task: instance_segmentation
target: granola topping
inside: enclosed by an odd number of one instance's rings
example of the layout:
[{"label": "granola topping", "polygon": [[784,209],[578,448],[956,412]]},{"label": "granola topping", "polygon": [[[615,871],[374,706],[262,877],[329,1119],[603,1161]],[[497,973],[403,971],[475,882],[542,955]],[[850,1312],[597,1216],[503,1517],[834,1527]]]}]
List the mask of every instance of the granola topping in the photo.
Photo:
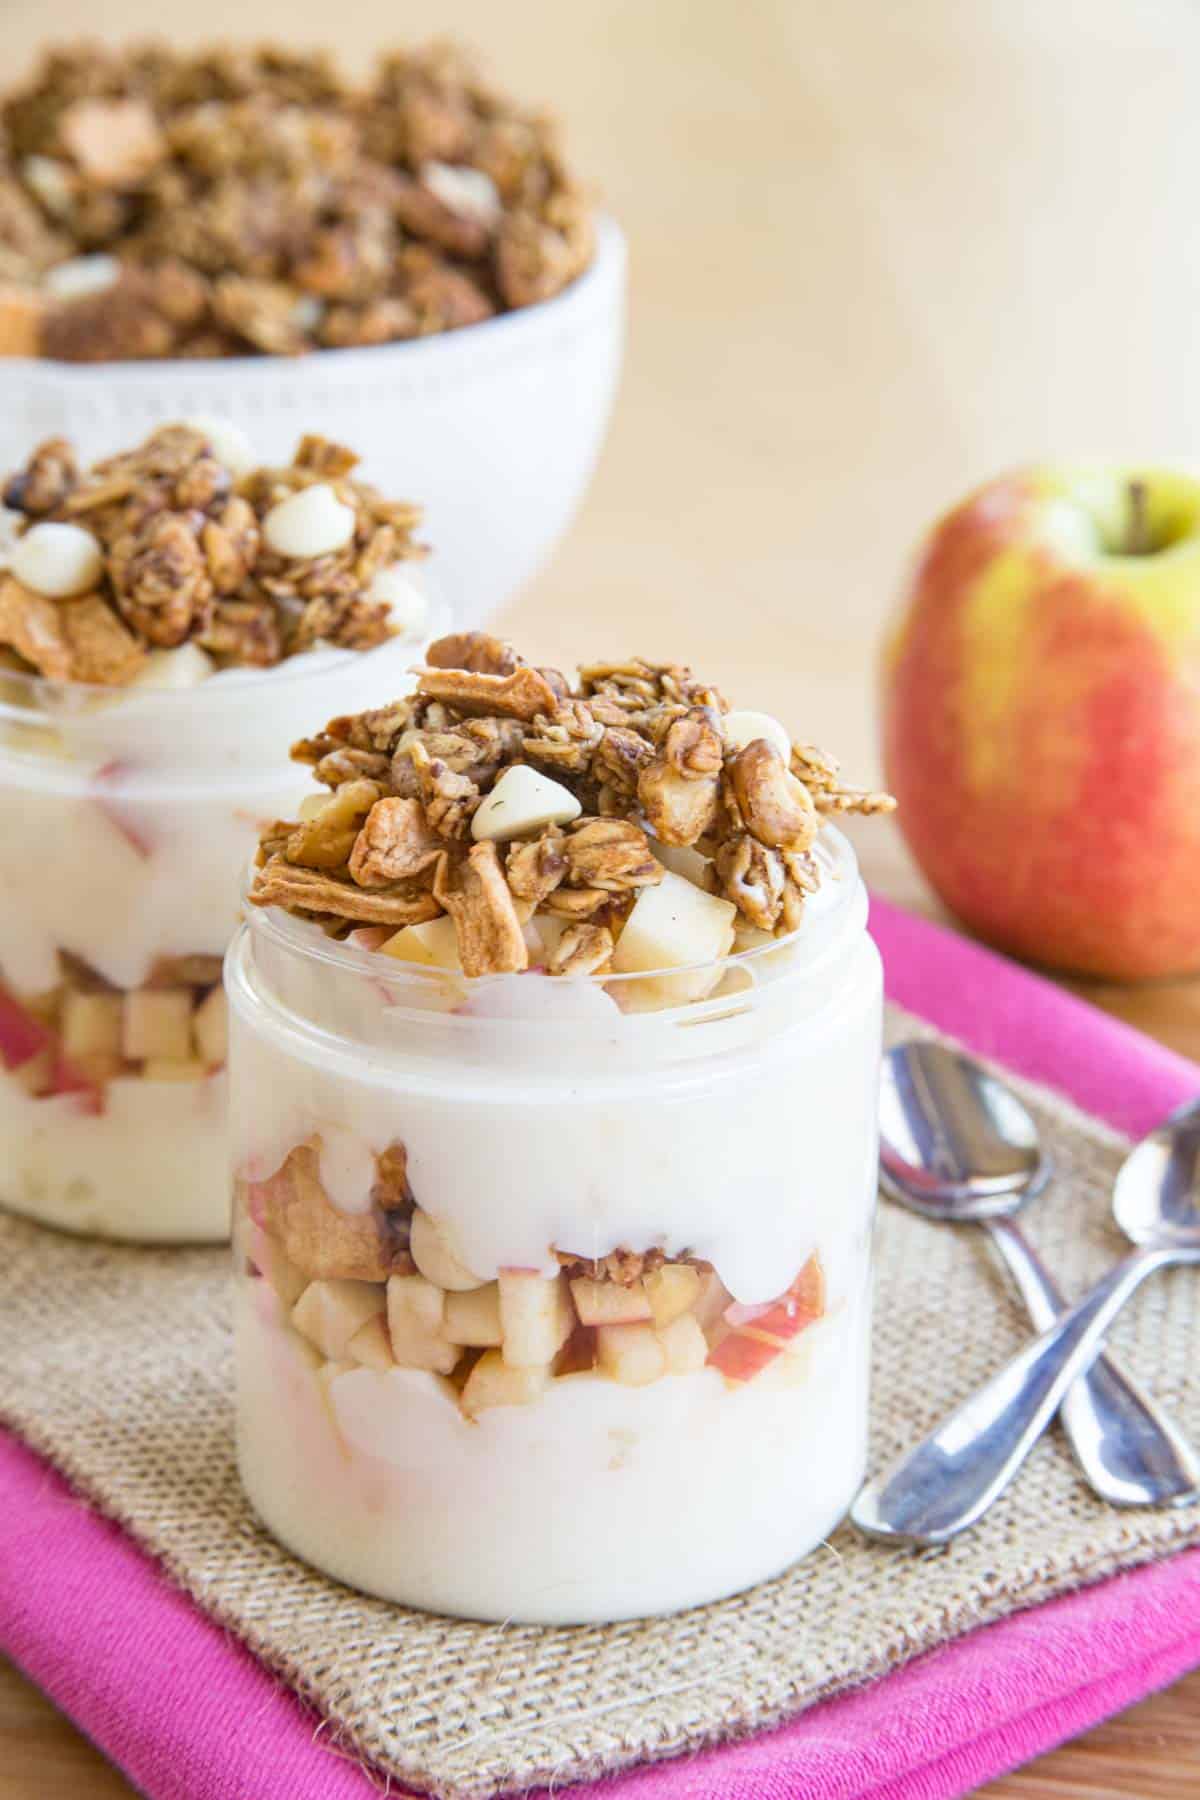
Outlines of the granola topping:
[{"label": "granola topping", "polygon": [[[292,751],[332,793],[323,805],[307,801],[304,821],[274,824],[263,835],[251,902],[285,907],[341,938],[362,922],[406,926],[446,916],[453,925],[460,969],[466,977],[537,970],[556,976],[600,976],[672,966],[693,967],[727,955],[739,930],[783,936],[796,930],[822,875],[815,845],[823,817],[889,810],[890,796],[844,787],[833,759],[807,745],[795,745],[789,764],[766,736],[739,746],[722,728],[727,706],[719,691],[681,666],[636,660],[587,666],[573,690],[558,671],[535,668],[499,639],[468,632],[433,643],[412,696],[361,715],[337,718]],[[410,954],[403,929],[377,949],[403,959]],[[671,853],[693,859],[683,876]],[[676,977],[662,1003],[680,992]]]},{"label": "granola topping", "polygon": [[[437,42],[423,49],[385,54],[362,84],[347,81],[326,53],[224,48],[182,53],[147,45],[112,51],[93,44],[49,51],[28,83],[0,101],[0,279],[28,304],[29,320],[14,316],[2,352],[90,362],[137,358],[301,354],[312,349],[372,345],[459,328],[555,296],[588,266],[593,252],[592,209],[563,162],[553,121],[516,105],[488,84],[466,51]],[[54,277],[87,261],[96,275]]]},{"label": "granola topping", "polygon": [[[139,676],[149,652],[193,643],[220,667],[269,667],[320,643],[343,649],[368,650],[395,634],[388,600],[373,597],[372,583],[380,571],[424,553],[414,537],[420,510],[388,499],[354,475],[355,453],[314,435],[305,437],[288,467],[243,469],[216,431],[178,423],[159,428],[137,447],[83,469],[66,439],[46,440],[4,485],[3,500],[21,521],[9,572],[0,577],[0,644],[16,657],[15,667],[53,679],[120,687]],[[292,531],[278,529],[279,516],[290,509]],[[337,539],[327,535],[331,517],[337,518]],[[308,525],[296,512],[312,503]]]}]

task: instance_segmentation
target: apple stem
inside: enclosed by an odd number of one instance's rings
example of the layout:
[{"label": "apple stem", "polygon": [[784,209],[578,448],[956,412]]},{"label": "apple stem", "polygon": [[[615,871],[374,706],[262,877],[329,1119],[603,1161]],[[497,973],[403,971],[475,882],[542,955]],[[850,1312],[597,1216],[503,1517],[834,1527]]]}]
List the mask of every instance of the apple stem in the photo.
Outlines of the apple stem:
[{"label": "apple stem", "polygon": [[1128,520],[1124,550],[1125,554],[1134,556],[1147,554],[1150,548],[1146,483],[1140,479],[1131,479],[1127,485],[1128,508]]}]

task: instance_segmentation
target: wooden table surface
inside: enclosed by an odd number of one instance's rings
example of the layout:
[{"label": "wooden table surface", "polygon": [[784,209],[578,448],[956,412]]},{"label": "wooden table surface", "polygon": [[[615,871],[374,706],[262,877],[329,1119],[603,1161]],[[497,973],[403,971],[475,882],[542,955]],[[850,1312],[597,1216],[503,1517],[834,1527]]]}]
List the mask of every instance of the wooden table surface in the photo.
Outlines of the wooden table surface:
[{"label": "wooden table surface", "polygon": [[[872,683],[875,643],[911,543],[929,516],[974,481],[1016,460],[1080,452],[1188,457],[1194,447],[1200,352],[1194,317],[1200,270],[1193,173],[1200,164],[1200,110],[1194,102],[1200,15],[1184,0],[1131,8],[1120,0],[910,0],[896,8],[873,1],[584,0],[554,8],[539,0],[410,0],[400,13],[378,0],[332,12],[317,0],[257,0],[254,34],[340,42],[352,62],[399,30],[414,36],[451,29],[478,42],[511,88],[556,102],[571,122],[576,163],[596,176],[633,246],[632,327],[627,373],[609,444],[581,519],[546,574],[510,607],[505,624],[544,661],[626,650],[683,655],[750,703],[778,711],[869,779],[876,775]],[[985,1791],[994,1800],[1192,1800],[1200,1790],[1200,1674]],[[0,1800],[108,1800],[131,1790],[13,1670],[0,1670]],[[104,29],[194,39],[244,30],[243,0],[106,0]],[[1200,1056],[1200,985],[1089,993],[1098,1002],[1180,1048]],[[95,32],[100,15],[90,0],[4,0],[6,69],[17,70],[45,36]],[[889,824],[856,832],[868,877],[882,893],[937,914]]]}]

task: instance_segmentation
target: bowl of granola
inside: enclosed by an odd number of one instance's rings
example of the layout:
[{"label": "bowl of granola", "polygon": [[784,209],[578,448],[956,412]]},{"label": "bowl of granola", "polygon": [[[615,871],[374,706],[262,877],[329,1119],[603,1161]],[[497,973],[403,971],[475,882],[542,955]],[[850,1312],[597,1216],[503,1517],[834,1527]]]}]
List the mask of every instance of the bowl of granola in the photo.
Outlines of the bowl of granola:
[{"label": "bowl of granola", "polygon": [[460,619],[479,621],[530,576],[572,517],[599,451],[616,387],[623,331],[625,249],[619,228],[595,212],[564,163],[553,122],[497,93],[462,50],[441,44],[382,56],[366,81],[349,83],[323,52],[75,48],[50,51],[29,81],[0,101],[0,452],[14,460],[31,440],[68,433],[91,455],[130,441],[166,418],[212,413],[244,425],[268,460],[286,455],[304,418],[358,448],[372,476],[394,492],[421,486],[447,601]]},{"label": "bowl of granola", "polygon": [[285,750],[318,708],[355,709],[400,692],[428,634],[427,600],[416,580],[418,507],[388,499],[353,475],[353,454],[319,437],[304,438],[292,462],[277,468],[249,466],[237,433],[175,425],[88,470],[63,439],[44,443],[4,487],[20,525],[0,581],[0,1205],[61,1229],[142,1242],[218,1241],[227,1237],[225,1009],[220,960],[236,923],[238,878],[265,822],[294,807],[298,779]]},{"label": "bowl of granola", "polygon": [[834,762],[763,713],[736,709],[684,667],[632,660],[586,666],[573,683],[477,633],[433,643],[413,693],[389,707],[333,721],[295,746],[328,796],[263,832],[244,924],[229,953],[239,1464],[252,1506],[285,1546],[341,1581],[396,1602],[482,1619],[580,1624],[699,1605],[777,1573],[828,1535],[859,1488],[866,1460],[870,1255],[881,1012],[880,962],[866,931],[866,896],[838,816],[886,809],[889,797],[846,788]]}]

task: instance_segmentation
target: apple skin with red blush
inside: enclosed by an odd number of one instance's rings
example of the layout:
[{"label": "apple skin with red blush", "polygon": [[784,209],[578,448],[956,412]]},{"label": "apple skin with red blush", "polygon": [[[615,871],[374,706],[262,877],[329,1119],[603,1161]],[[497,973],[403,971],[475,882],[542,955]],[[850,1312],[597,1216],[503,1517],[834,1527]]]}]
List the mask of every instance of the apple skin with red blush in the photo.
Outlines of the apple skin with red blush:
[{"label": "apple skin with red blush", "polygon": [[1180,472],[1081,465],[1028,469],[990,482],[937,523],[918,554],[883,655],[882,716],[886,777],[899,803],[899,822],[914,856],[940,897],[979,936],[1016,957],[1070,972],[1124,981],[1178,976],[1200,970],[1200,540],[1200,479]]}]

